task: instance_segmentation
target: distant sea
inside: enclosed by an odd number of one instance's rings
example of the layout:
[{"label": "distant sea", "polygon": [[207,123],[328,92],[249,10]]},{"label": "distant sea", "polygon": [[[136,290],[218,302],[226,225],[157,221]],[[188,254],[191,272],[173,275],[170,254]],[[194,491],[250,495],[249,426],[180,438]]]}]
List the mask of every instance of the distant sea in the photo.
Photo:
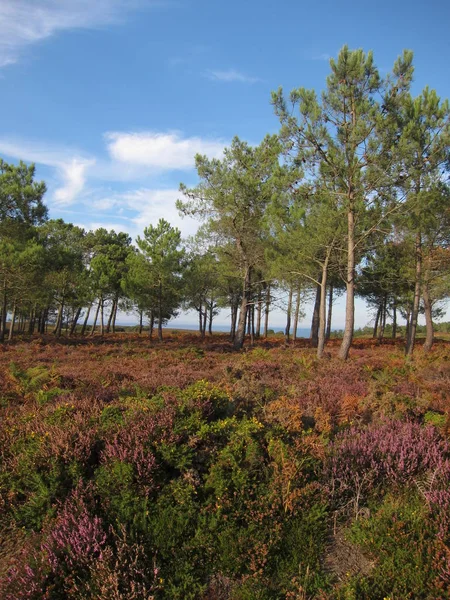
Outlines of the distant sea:
[{"label": "distant sea", "polygon": [[[182,323],[177,322],[171,323],[169,322],[166,327],[170,329],[178,329],[182,330],[184,329],[189,330],[198,331],[198,325],[191,323]],[[309,338],[310,334],[310,328],[297,328],[297,337],[302,338]],[[228,333],[230,330],[230,325],[213,325],[213,331],[220,332],[224,332]],[[269,331],[273,331],[276,333],[284,332],[286,328],[280,327],[269,327]],[[291,335],[292,337],[292,330]]]}]

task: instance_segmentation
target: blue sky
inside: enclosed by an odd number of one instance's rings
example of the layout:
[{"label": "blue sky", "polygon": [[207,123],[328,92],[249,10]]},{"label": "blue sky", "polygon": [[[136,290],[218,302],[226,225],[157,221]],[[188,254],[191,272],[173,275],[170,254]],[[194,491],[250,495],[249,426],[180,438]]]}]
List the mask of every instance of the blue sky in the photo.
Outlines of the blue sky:
[{"label": "blue sky", "polygon": [[[180,181],[194,185],[196,178],[192,160],[196,152],[218,157],[234,135],[257,144],[267,132],[276,132],[279,126],[270,105],[270,92],[281,85],[286,90],[301,86],[322,89],[329,70],[328,60],[345,44],[374,51],[375,61],[383,74],[389,71],[396,57],[407,47],[415,52],[414,92],[419,93],[425,85],[435,88],[441,97],[450,97],[448,62],[450,54],[450,1],[432,0],[427,3],[410,0],[368,2],[235,0],[224,2],[208,0],[0,0],[0,83],[3,117],[0,121],[0,156],[9,161],[24,160],[37,163],[37,176],[46,180],[49,189],[46,198],[51,217],[60,217],[89,229],[101,226],[128,231],[133,237],[163,216],[187,235],[196,231],[197,223],[179,217],[174,207]],[[355,325],[365,325],[370,318],[359,302]],[[335,326],[343,324],[343,301],[335,309]],[[281,314],[273,320],[282,323]]]}]

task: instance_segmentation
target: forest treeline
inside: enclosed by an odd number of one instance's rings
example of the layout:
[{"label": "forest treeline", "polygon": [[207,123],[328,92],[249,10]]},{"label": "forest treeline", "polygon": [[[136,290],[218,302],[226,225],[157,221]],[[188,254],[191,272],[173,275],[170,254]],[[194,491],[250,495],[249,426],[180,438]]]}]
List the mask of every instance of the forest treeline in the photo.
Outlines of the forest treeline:
[{"label": "forest treeline", "polygon": [[14,332],[43,333],[50,328],[58,337],[65,327],[69,332],[93,333],[98,322],[102,333],[114,331],[117,311],[137,311],[142,328],[148,322],[151,336],[155,327],[161,340],[162,326],[180,310],[197,310],[200,330],[204,336],[220,307],[231,309],[231,335],[236,348],[242,348],[246,331],[253,337],[267,333],[269,313],[279,289],[287,292],[287,332],[296,331],[303,300],[308,294],[315,298],[311,339],[321,358],[331,326],[332,304],[336,293],[346,293],[346,323],[339,357],[347,359],[354,332],[355,295],[363,297],[375,313],[375,335],[383,337],[387,322],[392,336],[396,337],[398,316],[406,321],[406,354],[413,353],[419,313],[426,315],[426,350],[433,344],[433,324],[450,292],[450,210],[449,165],[450,113],[448,101],[441,100],[435,91],[425,88],[417,97],[410,92],[413,78],[412,52],[404,51],[389,74],[382,78],[370,53],[344,47],[336,60],[330,60],[330,72],[322,95],[301,87],[286,95],[282,88],[272,94],[272,104],[281,126],[279,134],[267,136],[256,148],[235,137],[220,159],[195,156],[199,184],[191,189],[182,184],[177,207],[182,214],[197,217],[202,224],[196,237],[183,242],[180,231],[164,220],[149,225],[133,244],[128,234],[100,229],[88,232],[62,220],[49,220],[44,200],[46,184],[35,181],[35,166],[22,163],[16,166],[0,160],[0,341],[13,338]]}]

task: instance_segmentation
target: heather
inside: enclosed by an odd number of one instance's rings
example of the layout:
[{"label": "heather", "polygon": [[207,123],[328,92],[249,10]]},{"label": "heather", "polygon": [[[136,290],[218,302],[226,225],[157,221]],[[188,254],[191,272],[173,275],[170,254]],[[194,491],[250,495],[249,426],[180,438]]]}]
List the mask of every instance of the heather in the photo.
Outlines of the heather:
[{"label": "heather", "polygon": [[7,600],[49,598],[250,600],[255,599],[433,599],[450,597],[450,441],[449,437],[450,355],[448,343],[440,342],[427,354],[419,346],[413,358],[405,359],[402,345],[359,338],[346,362],[337,359],[338,341],[330,340],[328,357],[320,362],[306,340],[289,343],[274,336],[236,354],[226,336],[204,338],[175,332],[161,344],[128,334],[86,339],[43,337],[4,346],[0,355],[0,595]]}]

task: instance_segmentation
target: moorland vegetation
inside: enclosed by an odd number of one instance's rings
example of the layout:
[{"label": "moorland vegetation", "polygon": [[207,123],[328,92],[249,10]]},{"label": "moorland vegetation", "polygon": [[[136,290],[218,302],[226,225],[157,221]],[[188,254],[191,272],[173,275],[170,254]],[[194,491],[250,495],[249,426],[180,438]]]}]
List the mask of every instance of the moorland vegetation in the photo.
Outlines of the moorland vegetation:
[{"label": "moorland vegetation", "polygon": [[[303,88],[273,93],[272,103],[282,126],[279,135],[266,137],[256,148],[236,137],[221,159],[196,156],[199,184],[192,188],[181,185],[178,210],[203,224],[194,238],[182,241],[180,231],[164,220],[149,225],[134,245],[126,232],[87,231],[60,219],[49,221],[44,199],[46,184],[35,181],[35,166],[0,162],[0,596],[6,599],[285,599],[381,600],[450,598],[450,347],[445,339],[435,340],[434,322],[450,293],[449,104],[428,88],[412,96],[412,52],[405,51],[385,78],[380,76],[371,54],[342,48],[320,96]],[[200,334],[167,334],[163,342],[163,325],[182,309],[197,310]],[[355,295],[373,307],[375,322],[371,336],[355,337]],[[287,294],[285,339],[269,335],[269,317],[281,293]],[[346,292],[346,323],[340,339],[332,337],[332,299]],[[310,340],[295,340],[304,298],[315,298]],[[115,331],[119,311],[137,312],[140,335]],[[231,312],[230,336],[213,334],[213,321],[221,307]],[[418,314],[425,315],[425,339],[418,340]]]}]

